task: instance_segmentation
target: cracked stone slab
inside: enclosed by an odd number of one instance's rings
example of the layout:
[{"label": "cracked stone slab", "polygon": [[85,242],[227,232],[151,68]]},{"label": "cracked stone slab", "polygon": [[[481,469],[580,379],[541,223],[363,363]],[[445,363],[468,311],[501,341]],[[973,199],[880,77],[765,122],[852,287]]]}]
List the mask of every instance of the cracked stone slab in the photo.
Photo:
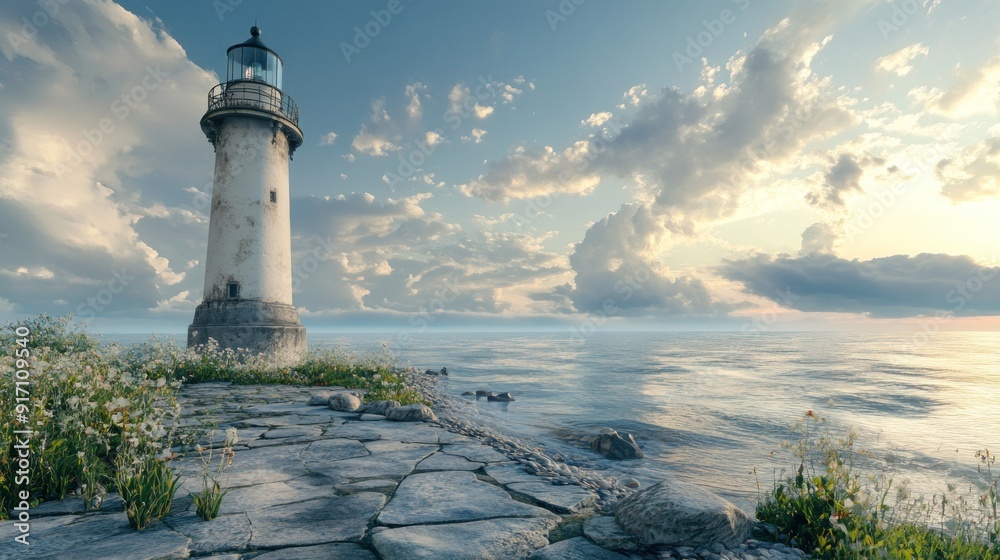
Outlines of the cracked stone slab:
[{"label": "cracked stone slab", "polygon": [[502,517],[532,517],[559,518],[547,510],[516,501],[500,488],[477,479],[473,473],[465,471],[444,471],[414,474],[404,479],[397,488],[390,502],[378,515],[378,524],[388,526],[400,526],[433,523],[463,522]]},{"label": "cracked stone slab", "polygon": [[[86,515],[82,517],[55,517],[32,520],[29,539],[31,558],[60,559],[64,558],[89,559],[102,559],[124,558],[139,560],[186,558],[190,555],[190,539],[172,530],[159,520],[141,532],[131,529],[124,511],[111,515]],[[4,538],[4,548],[9,547],[15,534],[19,534],[11,522],[5,522],[0,528],[0,533]]]},{"label": "cracked stone slab", "polygon": [[261,548],[275,548],[292,546],[311,545],[348,541],[361,541],[367,532],[369,522],[385,504],[386,497],[382,493],[363,492],[344,496],[318,499],[291,504],[279,505],[247,513],[253,528],[250,546]]},{"label": "cracked stone slab", "polygon": [[537,550],[529,556],[527,560],[577,560],[581,559],[596,560],[628,560],[625,556],[605,549],[598,546],[583,537],[577,537],[558,542]]},{"label": "cracked stone slab", "polygon": [[329,436],[354,439],[365,441],[381,440],[401,441],[419,443],[438,443],[438,434],[432,430],[418,431],[412,424],[388,422],[370,422],[352,421],[327,431]]},{"label": "cracked stone slab", "polygon": [[335,439],[324,439],[315,441],[309,444],[300,456],[305,462],[307,468],[313,467],[317,464],[324,464],[351,458],[368,456],[370,453],[363,443],[351,439],[337,438]]},{"label": "cracked stone slab", "polygon": [[419,463],[416,467],[415,472],[438,471],[456,470],[469,471],[474,471],[484,466],[486,463],[474,462],[470,461],[463,457],[438,452],[431,455]]},{"label": "cracked stone slab", "polygon": [[386,493],[394,490],[397,486],[398,482],[394,480],[382,479],[372,479],[342,484],[338,484],[334,486],[336,490],[344,494],[350,494],[360,492],[377,492]]},{"label": "cracked stone slab", "polygon": [[556,522],[550,519],[516,519],[509,518],[440,525],[416,526],[379,530],[373,536],[373,545],[384,560],[410,560],[421,559],[444,560],[508,560],[514,558],[524,558],[534,551],[548,544],[547,535]]},{"label": "cracked stone slab", "polygon": [[370,551],[355,543],[333,543],[321,545],[287,548],[270,552],[254,557],[254,560],[327,560],[331,559],[342,560],[377,560],[376,556]]},{"label": "cracked stone slab", "polygon": [[285,439],[292,438],[296,439],[311,438],[318,438],[322,433],[322,428],[314,425],[312,426],[300,426],[273,428],[264,433],[262,439]]},{"label": "cracked stone slab", "polygon": [[507,485],[508,490],[524,495],[559,513],[567,514],[576,513],[593,504],[596,500],[597,496],[583,487],[575,485],[555,485],[545,482],[515,482]]},{"label": "cracked stone slab", "polygon": [[528,473],[523,466],[515,464],[502,464],[498,465],[490,465],[485,468],[486,473],[500,484],[506,485],[511,483],[524,482],[534,483],[541,481],[538,476]]},{"label": "cracked stone slab", "polygon": [[[223,481],[230,488],[292,479],[308,473],[304,463],[298,454],[306,447],[306,443],[293,445],[282,445],[241,450],[237,450],[231,466],[223,474]],[[196,459],[195,470],[186,469],[188,473],[200,473],[200,459]],[[200,478],[195,475],[190,478]]]},{"label": "cracked stone slab", "polygon": [[438,449],[437,445],[407,444],[392,441],[386,442],[377,441],[367,443],[373,455],[346,459],[329,463],[309,462],[309,468],[314,472],[325,474],[339,484],[374,478],[398,480],[412,472],[417,463]]},{"label": "cracked stone slab", "polygon": [[487,463],[502,463],[512,461],[508,457],[498,452],[490,446],[476,442],[448,444],[442,447],[442,451],[448,454],[461,456],[471,461]]},{"label": "cracked stone slab", "polygon": [[613,516],[596,516],[587,520],[584,524],[583,531],[585,536],[604,548],[633,551],[638,550],[639,546],[636,538],[622,529]]},{"label": "cracked stone slab", "polygon": [[[190,552],[197,555],[210,554],[232,550],[239,550],[245,548],[251,539],[251,525],[248,517],[242,513],[227,515],[221,515],[207,522],[201,519],[193,508],[189,512],[181,513],[167,518],[165,522],[174,531],[191,539]],[[222,499],[225,504],[227,496]]]}]

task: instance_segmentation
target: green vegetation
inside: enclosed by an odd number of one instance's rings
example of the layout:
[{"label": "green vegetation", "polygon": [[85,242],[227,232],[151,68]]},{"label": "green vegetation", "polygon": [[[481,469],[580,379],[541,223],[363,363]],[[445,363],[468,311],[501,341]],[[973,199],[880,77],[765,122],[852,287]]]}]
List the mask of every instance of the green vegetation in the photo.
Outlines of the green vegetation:
[{"label": "green vegetation", "polygon": [[951,484],[946,492],[929,500],[923,497],[912,498],[904,485],[894,486],[892,479],[886,474],[863,476],[855,463],[856,459],[866,454],[855,448],[857,433],[850,429],[844,438],[833,439],[816,428],[824,421],[810,410],[801,424],[801,440],[791,446],[800,462],[793,476],[782,482],[776,482],[772,493],[758,504],[756,512],[758,519],[775,526],[788,544],[794,544],[819,559],[865,559],[869,558],[957,560],[962,559],[1000,559],[1000,519],[998,515],[998,480],[992,470],[995,458],[988,450],[978,452],[980,484],[963,495]]},{"label": "green vegetation", "polygon": [[[78,491],[89,507],[98,507],[108,490],[121,492],[134,527],[140,528],[167,512],[178,482],[166,464],[173,456],[170,449],[182,442],[175,429],[181,411],[177,396],[182,384],[223,380],[238,384],[281,384],[341,386],[366,390],[366,400],[394,399],[404,404],[421,401],[419,394],[407,384],[408,375],[394,370],[395,359],[385,351],[361,356],[333,350],[312,352],[300,366],[280,369],[253,355],[210,347],[193,351],[157,340],[135,345],[104,344],[72,323],[71,317],[54,318],[44,315],[16,324],[7,324],[0,333],[0,394],[8,395],[8,405],[0,407],[0,519],[5,519],[12,508],[20,503],[22,490],[29,492],[29,504],[61,498]],[[27,461],[21,462],[18,445],[27,437],[18,430],[33,430]],[[219,476],[206,481],[206,498],[221,500],[221,488],[214,488]],[[13,406],[15,395],[25,398],[20,408]],[[211,513],[213,503],[206,503],[206,513]]]}]

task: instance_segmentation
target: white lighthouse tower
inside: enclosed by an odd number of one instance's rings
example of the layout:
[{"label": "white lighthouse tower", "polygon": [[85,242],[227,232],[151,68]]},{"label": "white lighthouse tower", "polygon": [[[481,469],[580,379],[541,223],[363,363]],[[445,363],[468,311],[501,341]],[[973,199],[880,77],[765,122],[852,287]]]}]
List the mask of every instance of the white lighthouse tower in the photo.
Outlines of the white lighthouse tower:
[{"label": "white lighthouse tower", "polygon": [[208,110],[201,120],[201,127],[216,151],[203,301],[197,308],[188,332],[188,347],[206,344],[211,337],[223,348],[246,348],[286,364],[301,358],[307,347],[305,330],[292,303],[291,246],[289,206],[289,161],[294,150],[304,142],[298,123],[298,106],[282,90],[283,60],[260,40],[260,29],[255,25],[248,40],[229,48],[226,81],[209,91]]}]

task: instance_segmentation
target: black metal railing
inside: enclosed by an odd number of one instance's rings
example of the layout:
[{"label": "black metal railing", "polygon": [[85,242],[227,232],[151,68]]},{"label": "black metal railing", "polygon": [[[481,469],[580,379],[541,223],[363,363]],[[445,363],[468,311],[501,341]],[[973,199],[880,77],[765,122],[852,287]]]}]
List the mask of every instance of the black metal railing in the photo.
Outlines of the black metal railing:
[{"label": "black metal railing", "polygon": [[292,98],[278,89],[268,84],[254,81],[239,81],[219,84],[210,90],[208,98],[208,111],[229,108],[250,108],[279,114],[298,126],[299,108]]}]

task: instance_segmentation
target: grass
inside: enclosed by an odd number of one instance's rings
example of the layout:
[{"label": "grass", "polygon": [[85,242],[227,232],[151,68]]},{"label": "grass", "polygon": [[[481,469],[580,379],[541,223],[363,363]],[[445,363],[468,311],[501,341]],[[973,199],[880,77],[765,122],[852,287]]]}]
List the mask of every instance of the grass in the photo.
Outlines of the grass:
[{"label": "grass", "polygon": [[905,485],[896,485],[887,474],[865,475],[855,461],[866,453],[856,448],[857,432],[851,429],[843,438],[833,438],[819,429],[824,420],[809,410],[800,426],[801,439],[791,446],[800,462],[792,476],[775,484],[771,493],[757,504],[756,513],[759,520],[774,525],[787,544],[794,544],[816,558],[853,560],[881,558],[890,559],[979,560],[1000,559],[1000,521],[998,517],[998,480],[992,469],[996,458],[987,449],[975,454],[979,464],[979,483],[963,494],[955,484],[949,484],[947,491],[929,498],[911,496]]},{"label": "grass", "polygon": [[[125,498],[126,506],[136,510],[134,526],[144,526],[165,512],[177,484],[165,464],[172,456],[169,449],[181,442],[175,428],[181,412],[178,396],[182,384],[224,380],[237,384],[287,384],[349,387],[366,390],[366,400],[397,400],[403,404],[422,402],[419,394],[409,386],[407,374],[394,370],[395,358],[385,351],[360,355],[340,350],[312,351],[300,366],[279,368],[250,353],[221,350],[215,345],[193,350],[156,340],[134,345],[105,344],[75,325],[70,316],[55,318],[43,315],[17,324],[7,324],[0,333],[0,393],[15,398],[17,373],[29,381],[20,388],[29,394],[24,407],[0,406],[0,519],[5,519],[24,491],[29,491],[29,504],[61,499],[73,492],[81,494],[88,505],[97,508],[108,490],[142,498],[134,503]],[[26,465],[20,462],[16,430],[33,430]]]}]

